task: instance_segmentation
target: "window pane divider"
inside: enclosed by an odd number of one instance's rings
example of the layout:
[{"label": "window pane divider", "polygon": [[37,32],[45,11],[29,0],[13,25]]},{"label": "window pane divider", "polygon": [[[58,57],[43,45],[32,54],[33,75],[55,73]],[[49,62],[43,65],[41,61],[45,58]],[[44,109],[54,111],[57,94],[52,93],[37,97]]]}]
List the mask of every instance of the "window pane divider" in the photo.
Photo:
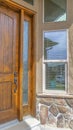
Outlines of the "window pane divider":
[{"label": "window pane divider", "polygon": [[50,63],[55,62],[59,62],[57,63],[62,62],[67,62],[67,60],[43,60],[44,63],[52,62]]}]

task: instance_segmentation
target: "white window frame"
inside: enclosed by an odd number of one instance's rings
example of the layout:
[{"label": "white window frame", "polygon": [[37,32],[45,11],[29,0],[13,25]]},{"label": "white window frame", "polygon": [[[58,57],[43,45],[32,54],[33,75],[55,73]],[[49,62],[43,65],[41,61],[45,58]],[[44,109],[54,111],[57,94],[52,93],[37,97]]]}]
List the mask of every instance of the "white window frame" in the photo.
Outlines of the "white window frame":
[{"label": "white window frame", "polygon": [[[43,68],[42,66],[43,70],[43,78],[42,76],[43,82],[43,93],[45,93],[49,94],[47,93],[52,94],[57,94],[55,93],[60,94],[64,94],[68,93],[68,81],[69,77],[67,76],[69,75],[68,72],[69,74],[68,70],[69,66],[68,68],[69,63],[68,65],[69,61],[69,50],[68,37],[68,29],[57,29],[59,30],[53,30],[43,31],[43,59],[42,57],[43,61]],[[44,34],[45,32],[49,32],[53,31],[51,32],[59,31],[63,31],[61,30],[65,31],[64,30],[67,32],[67,60],[45,60],[44,57]],[[52,63],[58,62],[56,63],[61,62],[65,63],[65,90],[47,90],[45,84],[45,74],[46,68],[45,67],[45,63],[51,63],[49,62],[54,62]]]}]

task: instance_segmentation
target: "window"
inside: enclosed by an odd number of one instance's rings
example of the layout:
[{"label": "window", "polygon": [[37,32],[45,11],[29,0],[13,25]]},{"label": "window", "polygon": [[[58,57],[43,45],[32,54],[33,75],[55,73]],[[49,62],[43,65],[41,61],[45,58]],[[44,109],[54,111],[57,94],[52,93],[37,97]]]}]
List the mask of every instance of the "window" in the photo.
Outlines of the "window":
[{"label": "window", "polygon": [[44,84],[45,88],[43,89],[48,90],[58,90],[58,91],[60,90],[65,91],[67,86],[67,66],[68,62],[67,53],[67,30],[59,30],[57,31],[52,31],[44,32],[44,58],[43,62],[44,72]]},{"label": "window", "polygon": [[24,1],[32,5],[33,5],[33,0],[22,0]]},{"label": "window", "polygon": [[28,21],[24,21],[24,38],[23,51],[23,69],[24,67],[23,72],[23,104],[28,104],[28,48],[29,44],[28,39],[29,25]]},{"label": "window", "polygon": [[66,0],[44,0],[44,21],[47,22],[55,22],[62,21],[66,21],[66,7],[67,3],[66,5]]}]

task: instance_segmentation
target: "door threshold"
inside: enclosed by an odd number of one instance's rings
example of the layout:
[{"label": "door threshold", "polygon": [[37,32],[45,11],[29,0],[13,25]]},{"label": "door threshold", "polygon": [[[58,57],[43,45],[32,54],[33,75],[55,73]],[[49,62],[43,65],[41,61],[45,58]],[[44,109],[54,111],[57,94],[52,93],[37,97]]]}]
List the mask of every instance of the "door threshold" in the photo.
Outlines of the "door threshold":
[{"label": "door threshold", "polygon": [[[31,128],[33,128],[40,125],[40,121],[39,121],[35,118],[30,115],[23,117],[23,121],[22,121],[25,125],[25,123]],[[2,124],[0,124],[0,130],[5,130],[9,128],[11,128],[15,126],[20,124],[20,122],[16,119],[17,120],[10,121],[6,123]]]},{"label": "door threshold", "polygon": [[36,126],[40,125],[40,121],[39,121],[35,118],[30,115],[23,117],[23,121],[29,126],[31,127],[29,128],[32,128]]},{"label": "door threshold", "polygon": [[0,130],[6,130],[6,129],[16,125],[20,123],[19,122],[16,118],[16,120],[13,120],[6,123],[0,124]]}]

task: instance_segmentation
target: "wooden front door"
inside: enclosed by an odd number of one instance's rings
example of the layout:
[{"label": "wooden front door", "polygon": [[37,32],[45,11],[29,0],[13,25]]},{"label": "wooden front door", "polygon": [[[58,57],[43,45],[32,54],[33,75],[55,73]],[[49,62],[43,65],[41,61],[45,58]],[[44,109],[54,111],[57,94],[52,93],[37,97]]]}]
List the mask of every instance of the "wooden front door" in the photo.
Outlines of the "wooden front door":
[{"label": "wooden front door", "polygon": [[18,85],[18,29],[19,25],[18,24],[19,18],[18,13],[15,12],[8,8],[8,9],[1,6],[0,7],[0,123],[4,122],[17,118],[17,95],[18,89],[17,91]]}]

